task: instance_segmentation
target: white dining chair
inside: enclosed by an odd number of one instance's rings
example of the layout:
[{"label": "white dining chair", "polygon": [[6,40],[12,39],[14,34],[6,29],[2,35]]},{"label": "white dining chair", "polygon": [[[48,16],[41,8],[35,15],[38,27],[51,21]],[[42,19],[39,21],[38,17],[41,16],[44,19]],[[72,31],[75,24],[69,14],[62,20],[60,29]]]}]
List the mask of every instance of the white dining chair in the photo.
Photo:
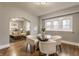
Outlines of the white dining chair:
[{"label": "white dining chair", "polygon": [[[37,49],[37,45],[38,41],[36,37],[32,35],[28,35],[26,41],[26,45],[29,51],[30,50],[32,46],[32,49],[36,50]],[[29,47],[28,48],[28,46],[29,46]]]},{"label": "white dining chair", "polygon": [[39,48],[40,52],[46,54],[48,56],[50,54],[56,53],[56,41],[50,42],[45,42],[39,41]]},{"label": "white dining chair", "polygon": [[57,44],[56,47],[57,52],[61,52],[62,51],[61,42],[62,37],[58,35],[54,35],[56,36],[52,36],[52,39],[56,41]]}]

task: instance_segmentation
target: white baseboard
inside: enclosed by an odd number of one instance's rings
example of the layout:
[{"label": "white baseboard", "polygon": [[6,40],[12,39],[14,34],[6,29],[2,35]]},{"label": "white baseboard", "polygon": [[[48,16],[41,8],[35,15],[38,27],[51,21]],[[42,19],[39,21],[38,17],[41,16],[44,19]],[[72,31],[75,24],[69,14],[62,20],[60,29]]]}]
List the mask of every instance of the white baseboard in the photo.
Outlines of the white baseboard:
[{"label": "white baseboard", "polygon": [[0,49],[2,49],[6,48],[10,46],[10,44],[8,44],[0,46]]},{"label": "white baseboard", "polygon": [[62,40],[62,43],[64,43],[72,45],[79,46],[79,43],[68,41]]}]

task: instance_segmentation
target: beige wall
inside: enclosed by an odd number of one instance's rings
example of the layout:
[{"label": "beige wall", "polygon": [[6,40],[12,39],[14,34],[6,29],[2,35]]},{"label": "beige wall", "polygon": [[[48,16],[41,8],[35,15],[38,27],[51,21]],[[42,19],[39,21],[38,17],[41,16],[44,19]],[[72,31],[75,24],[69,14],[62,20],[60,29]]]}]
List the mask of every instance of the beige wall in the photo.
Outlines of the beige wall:
[{"label": "beige wall", "polygon": [[31,14],[26,11],[25,11],[22,9],[17,8],[13,7],[9,7],[5,6],[7,7],[1,6],[0,7],[0,47],[7,46],[5,45],[9,44],[9,19],[15,17],[22,17],[26,18],[26,19],[31,21],[31,34],[35,35],[36,33],[37,35],[38,27],[38,18],[35,16]]}]

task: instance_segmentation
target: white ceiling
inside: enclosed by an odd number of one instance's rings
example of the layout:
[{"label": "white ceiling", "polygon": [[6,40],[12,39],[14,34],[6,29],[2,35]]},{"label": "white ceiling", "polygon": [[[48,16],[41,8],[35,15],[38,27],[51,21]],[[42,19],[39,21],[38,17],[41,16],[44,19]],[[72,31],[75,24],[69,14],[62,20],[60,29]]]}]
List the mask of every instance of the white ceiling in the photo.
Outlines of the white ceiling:
[{"label": "white ceiling", "polygon": [[79,2],[48,2],[47,5],[41,5],[41,6],[37,4],[34,2],[0,2],[0,4],[6,6],[7,7],[8,6],[21,8],[37,16],[39,16],[44,15],[49,13],[54,12],[65,9],[71,7],[78,5],[79,5]]}]

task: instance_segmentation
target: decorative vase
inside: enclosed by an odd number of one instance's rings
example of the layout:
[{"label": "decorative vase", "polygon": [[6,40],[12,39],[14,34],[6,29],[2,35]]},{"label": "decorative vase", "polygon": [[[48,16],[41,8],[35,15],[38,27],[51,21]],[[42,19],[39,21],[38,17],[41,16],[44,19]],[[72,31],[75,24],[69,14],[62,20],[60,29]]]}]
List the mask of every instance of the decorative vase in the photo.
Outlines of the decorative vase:
[{"label": "decorative vase", "polygon": [[45,32],[42,32],[41,36],[42,34],[42,40],[45,40]]},{"label": "decorative vase", "polygon": [[45,40],[45,28],[43,26],[41,36],[42,36],[42,40]]}]

